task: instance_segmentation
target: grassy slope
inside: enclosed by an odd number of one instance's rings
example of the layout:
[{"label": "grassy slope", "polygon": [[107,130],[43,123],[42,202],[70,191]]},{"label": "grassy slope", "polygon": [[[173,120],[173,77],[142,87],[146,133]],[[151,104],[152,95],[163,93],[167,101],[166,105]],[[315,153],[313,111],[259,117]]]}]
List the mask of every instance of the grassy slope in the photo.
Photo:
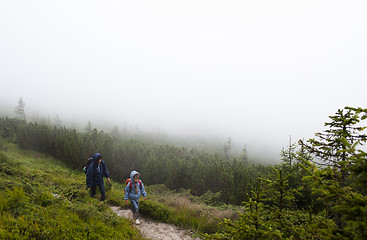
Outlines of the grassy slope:
[{"label": "grassy slope", "polygon": [[133,228],[130,221],[117,217],[110,209],[107,203],[102,203],[96,199],[89,198],[88,193],[85,189],[85,176],[80,172],[72,171],[56,160],[35,152],[19,150],[15,145],[7,144],[2,146],[0,154],[0,239],[125,239],[142,239],[137,230]]},{"label": "grassy slope", "polygon": [[[85,186],[85,174],[79,170],[71,170],[58,160],[33,151],[22,150],[12,144],[2,144],[0,151],[0,239],[86,239],[143,239],[128,220],[119,218],[109,209],[109,205],[116,205],[126,208],[123,198],[123,185],[115,182],[106,185],[106,201],[102,203],[98,199],[100,194],[96,195],[97,199],[90,198]],[[212,233],[218,230],[216,218],[233,217],[236,213],[232,209],[220,210],[203,205],[186,192],[178,193],[171,192],[162,185],[146,186],[148,194],[148,200],[140,204],[140,212],[145,216],[158,221],[170,223],[180,227],[189,229],[198,233]]]}]

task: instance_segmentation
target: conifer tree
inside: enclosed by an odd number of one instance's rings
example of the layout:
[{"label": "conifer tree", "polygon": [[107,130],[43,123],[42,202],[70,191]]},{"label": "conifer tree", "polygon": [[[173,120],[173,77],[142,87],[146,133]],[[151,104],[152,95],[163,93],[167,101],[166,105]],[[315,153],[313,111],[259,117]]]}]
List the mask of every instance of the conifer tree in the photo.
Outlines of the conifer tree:
[{"label": "conifer tree", "polygon": [[315,160],[312,160],[315,164],[323,166],[328,166],[337,171],[342,171],[341,175],[337,174],[333,177],[339,176],[339,181],[344,185],[349,172],[345,170],[345,167],[351,164],[349,161],[350,155],[345,149],[342,139],[344,139],[352,145],[357,142],[362,146],[367,141],[367,135],[363,131],[365,127],[358,126],[360,119],[358,112],[346,106],[345,111],[340,109],[336,112],[334,116],[328,116],[333,121],[325,123],[325,127],[329,127],[324,132],[315,134],[319,139],[309,139],[307,145],[300,140],[300,144],[306,148],[309,153],[315,156]]},{"label": "conifer tree", "polygon": [[26,120],[25,115],[25,103],[22,98],[23,97],[19,98],[18,103],[18,104],[15,109],[15,112],[20,118],[21,119],[25,121]]},{"label": "conifer tree", "polygon": [[224,145],[223,148],[225,157],[227,158],[225,159],[229,159],[231,154],[232,146],[232,140],[230,136],[227,141]]},{"label": "conifer tree", "polygon": [[92,133],[93,131],[92,126],[90,121],[89,120],[86,126],[85,125],[84,131],[87,133]]},{"label": "conifer tree", "polygon": [[356,125],[360,122],[360,119],[358,113],[349,108],[345,108],[345,113],[343,109],[339,109],[334,116],[328,116],[333,121],[325,123],[325,126],[329,128],[323,132],[314,134],[319,138],[317,139],[312,139],[308,140],[309,144],[304,144],[301,140],[301,144],[307,148],[309,152],[322,161],[323,162],[315,162],[316,164],[334,167],[342,167],[340,164],[348,159],[348,153],[340,150],[344,150],[344,145],[340,139],[345,138],[348,142],[352,144],[359,140],[361,144],[367,141],[367,135],[362,133],[365,128]]},{"label": "conifer tree", "polygon": [[332,216],[339,229],[333,229],[334,233],[344,237],[348,236],[348,239],[367,239],[367,199],[366,193],[367,183],[367,169],[366,152],[361,149],[366,140],[366,136],[363,132],[367,126],[355,126],[363,120],[366,119],[366,115],[360,117],[360,113],[367,114],[367,109],[345,107],[348,112],[344,114],[340,109],[336,116],[331,117],[334,121],[325,125],[331,128],[321,135],[324,142],[311,140],[310,143],[315,144],[307,147],[309,151],[317,156],[321,157],[329,163],[327,167],[317,168],[315,163],[308,161],[304,161],[306,166],[301,165],[310,176],[303,178],[313,184],[313,191],[319,194],[325,206],[329,206],[326,210],[328,216]]},{"label": "conifer tree", "polygon": [[247,145],[244,145],[243,150],[242,148],[242,153],[240,157],[245,163],[248,163],[248,156],[247,149]]}]

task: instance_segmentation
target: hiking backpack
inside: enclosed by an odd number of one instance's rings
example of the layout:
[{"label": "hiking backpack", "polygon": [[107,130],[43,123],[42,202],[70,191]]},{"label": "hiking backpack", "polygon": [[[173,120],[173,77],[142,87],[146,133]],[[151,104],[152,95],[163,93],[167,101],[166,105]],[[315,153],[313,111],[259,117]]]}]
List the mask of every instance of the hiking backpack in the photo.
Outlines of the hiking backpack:
[{"label": "hiking backpack", "polygon": [[[126,194],[126,190],[127,186],[131,181],[131,180],[129,177],[125,182],[124,194],[125,192]],[[138,181],[141,192],[142,190],[142,183],[140,179]],[[129,187],[129,188],[131,192],[132,185],[131,183]]]},{"label": "hiking backpack", "polygon": [[89,166],[93,161],[93,158],[89,158],[87,161],[86,165],[83,167],[83,171],[86,175],[87,170]]}]

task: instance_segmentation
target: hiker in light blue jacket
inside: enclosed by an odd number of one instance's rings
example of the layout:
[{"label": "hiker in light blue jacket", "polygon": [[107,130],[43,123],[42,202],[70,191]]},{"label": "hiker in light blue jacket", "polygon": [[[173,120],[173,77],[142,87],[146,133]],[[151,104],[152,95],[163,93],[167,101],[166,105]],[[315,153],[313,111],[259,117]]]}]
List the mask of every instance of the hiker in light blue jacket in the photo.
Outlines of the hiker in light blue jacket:
[{"label": "hiker in light blue jacket", "polygon": [[139,204],[139,200],[142,194],[145,202],[147,194],[144,187],[143,182],[138,178],[140,177],[140,173],[135,170],[131,172],[130,177],[130,182],[128,182],[125,188],[125,193],[124,198],[126,202],[126,205],[128,205],[128,201],[129,199],[133,206],[133,215],[135,220],[136,218],[136,224],[140,224],[139,217],[139,210],[138,212]]}]

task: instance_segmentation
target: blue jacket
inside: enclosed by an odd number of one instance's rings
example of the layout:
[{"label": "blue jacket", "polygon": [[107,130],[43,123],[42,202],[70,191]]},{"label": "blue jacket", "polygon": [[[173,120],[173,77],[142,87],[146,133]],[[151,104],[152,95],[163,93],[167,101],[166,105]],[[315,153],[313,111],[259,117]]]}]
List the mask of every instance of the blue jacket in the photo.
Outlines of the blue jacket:
[{"label": "blue jacket", "polygon": [[[136,183],[134,182],[133,177],[134,179],[134,175],[139,174],[137,171],[132,171],[130,175],[130,181],[127,185],[125,189],[125,193],[124,198],[126,200],[135,200],[133,201],[139,202],[139,198],[140,198],[142,194],[145,198],[147,195],[147,194],[144,187],[143,182],[140,180]],[[135,192],[135,184],[138,184],[137,185],[137,187],[138,193]],[[131,189],[130,187],[131,184]]]},{"label": "blue jacket", "polygon": [[86,178],[87,188],[89,188],[95,185],[103,184],[103,177],[105,177],[109,178],[109,173],[106,166],[105,162],[102,160],[100,164],[98,166],[98,157],[101,154],[97,153],[93,155],[93,161],[89,166],[86,173]]}]

